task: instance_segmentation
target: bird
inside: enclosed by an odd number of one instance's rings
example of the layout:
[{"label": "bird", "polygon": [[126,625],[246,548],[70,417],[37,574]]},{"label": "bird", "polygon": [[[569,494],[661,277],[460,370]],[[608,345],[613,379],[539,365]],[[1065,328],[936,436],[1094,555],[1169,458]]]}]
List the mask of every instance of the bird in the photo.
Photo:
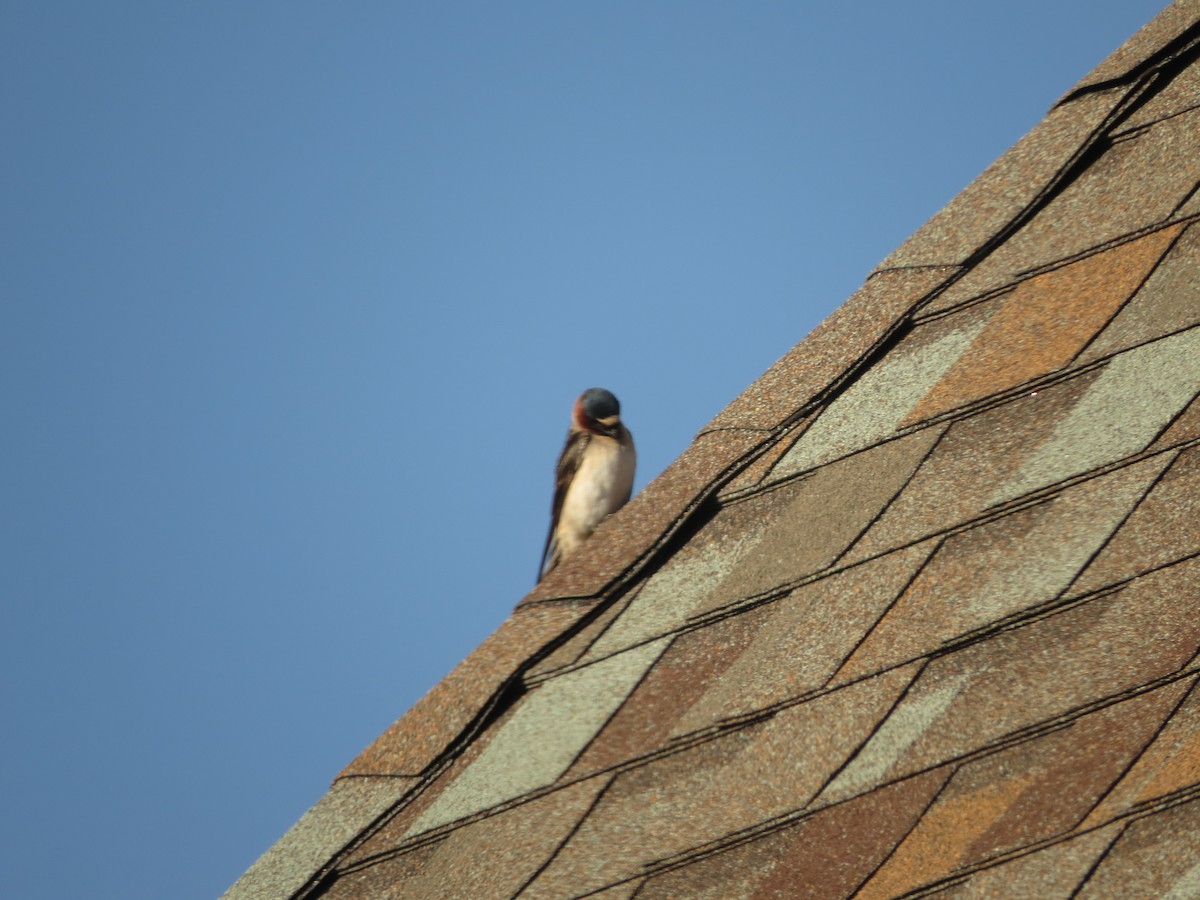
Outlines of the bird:
[{"label": "bird", "polygon": [[590,536],[603,520],[626,503],[631,495],[636,464],[636,451],[632,435],[621,420],[619,400],[609,391],[602,388],[588,388],[575,400],[565,443],[557,461],[550,527],[539,570],[539,581]]}]

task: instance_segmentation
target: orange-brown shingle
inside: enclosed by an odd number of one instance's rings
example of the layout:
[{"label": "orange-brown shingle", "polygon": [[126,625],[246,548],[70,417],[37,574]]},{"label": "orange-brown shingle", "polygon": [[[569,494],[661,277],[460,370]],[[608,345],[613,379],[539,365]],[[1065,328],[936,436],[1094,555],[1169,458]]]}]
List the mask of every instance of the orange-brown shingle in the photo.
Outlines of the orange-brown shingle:
[{"label": "orange-brown shingle", "polygon": [[1069,363],[1135,292],[1182,229],[1173,225],[1105,253],[1100,253],[1024,281],[1000,299],[999,306],[969,348],[950,371],[931,389],[907,418],[915,422],[1050,373]]},{"label": "orange-brown shingle", "polygon": [[1157,691],[1102,709],[1063,728],[963,765],[888,861],[858,895],[861,899],[893,897],[1008,853],[1071,832],[1148,741],[1178,701],[1186,685],[1173,684]]}]

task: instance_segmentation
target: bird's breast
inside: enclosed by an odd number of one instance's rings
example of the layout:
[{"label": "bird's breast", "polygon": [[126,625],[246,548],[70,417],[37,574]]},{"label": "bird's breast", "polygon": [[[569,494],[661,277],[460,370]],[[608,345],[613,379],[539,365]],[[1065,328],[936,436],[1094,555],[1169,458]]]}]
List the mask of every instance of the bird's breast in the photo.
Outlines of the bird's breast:
[{"label": "bird's breast", "polygon": [[559,525],[582,537],[588,535],[604,518],[622,505],[631,493],[635,464],[635,455],[632,446],[623,446],[615,440],[605,437],[593,437],[586,448],[578,470],[565,496]]}]

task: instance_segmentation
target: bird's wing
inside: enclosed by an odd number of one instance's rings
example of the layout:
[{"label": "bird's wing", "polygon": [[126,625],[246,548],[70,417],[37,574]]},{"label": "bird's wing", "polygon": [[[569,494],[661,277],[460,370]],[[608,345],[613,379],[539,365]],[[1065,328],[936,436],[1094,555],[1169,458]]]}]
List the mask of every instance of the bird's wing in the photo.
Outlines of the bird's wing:
[{"label": "bird's wing", "polygon": [[566,442],[557,462],[551,521],[539,570],[539,580],[547,574],[560,560],[556,543],[556,531],[567,491],[578,470],[585,450],[592,435],[585,431],[572,429],[568,434]]},{"label": "bird's wing", "polygon": [[636,469],[636,450],[631,432],[622,424],[619,429],[618,438],[619,444],[628,454],[630,461],[628,482],[616,506],[618,509],[626,503],[631,498],[634,476]]}]

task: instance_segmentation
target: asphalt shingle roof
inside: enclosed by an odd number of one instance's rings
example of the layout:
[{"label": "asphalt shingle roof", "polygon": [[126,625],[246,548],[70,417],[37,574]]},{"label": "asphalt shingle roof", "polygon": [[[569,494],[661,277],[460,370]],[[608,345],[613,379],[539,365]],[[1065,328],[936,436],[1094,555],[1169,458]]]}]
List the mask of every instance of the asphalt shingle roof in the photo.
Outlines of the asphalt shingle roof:
[{"label": "asphalt shingle roof", "polygon": [[883,263],[854,296],[709,424],[683,456],[525,598],[499,630],[342,772],[328,794],[229,891],[228,897],[720,897],[900,897],[938,890],[943,897],[1194,896],[1200,893],[1200,179],[1200,1],[1174,3],[1063,98],[1044,120]]}]

